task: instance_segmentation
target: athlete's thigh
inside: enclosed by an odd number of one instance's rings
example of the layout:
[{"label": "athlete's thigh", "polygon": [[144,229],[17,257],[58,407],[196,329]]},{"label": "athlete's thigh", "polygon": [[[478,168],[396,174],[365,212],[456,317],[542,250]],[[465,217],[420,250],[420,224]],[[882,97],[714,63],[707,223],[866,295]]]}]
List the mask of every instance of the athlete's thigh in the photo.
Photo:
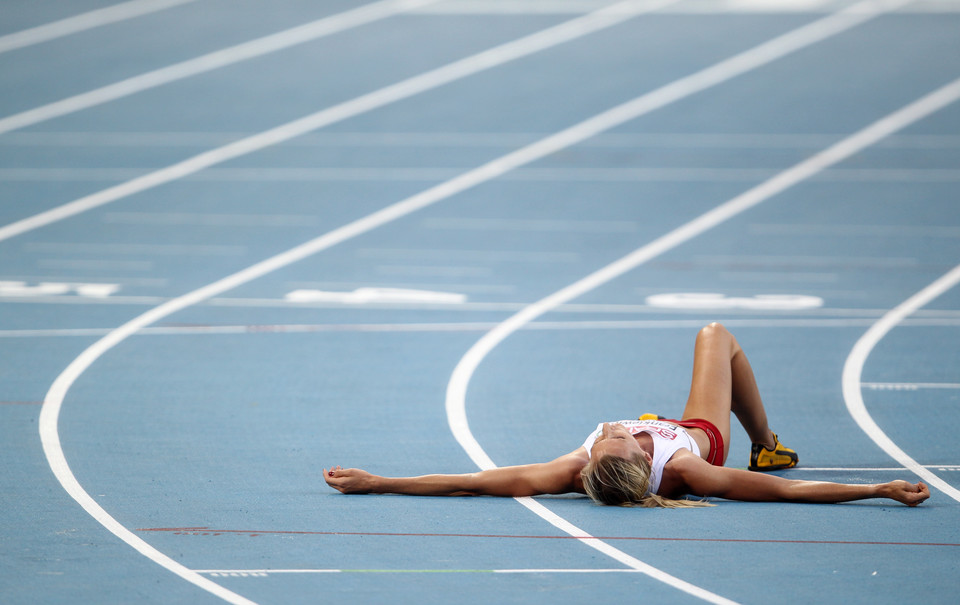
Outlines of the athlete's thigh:
[{"label": "athlete's thigh", "polygon": [[690,392],[683,414],[682,419],[701,418],[712,422],[720,431],[725,443],[729,443],[730,435],[730,420],[732,401],[732,387],[731,352],[736,340],[724,328],[709,326],[698,335],[694,353],[693,373]]}]

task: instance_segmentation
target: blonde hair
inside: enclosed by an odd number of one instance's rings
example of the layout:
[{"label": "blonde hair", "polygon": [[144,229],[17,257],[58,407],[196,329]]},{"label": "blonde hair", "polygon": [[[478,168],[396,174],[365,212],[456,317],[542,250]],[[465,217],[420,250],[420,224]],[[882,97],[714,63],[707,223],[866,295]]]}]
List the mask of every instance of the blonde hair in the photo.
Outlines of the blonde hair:
[{"label": "blonde hair", "polygon": [[610,455],[592,459],[580,472],[586,494],[598,504],[624,506],[675,508],[715,506],[707,502],[691,500],[675,500],[648,493],[651,468],[649,460],[639,453],[628,459]]}]

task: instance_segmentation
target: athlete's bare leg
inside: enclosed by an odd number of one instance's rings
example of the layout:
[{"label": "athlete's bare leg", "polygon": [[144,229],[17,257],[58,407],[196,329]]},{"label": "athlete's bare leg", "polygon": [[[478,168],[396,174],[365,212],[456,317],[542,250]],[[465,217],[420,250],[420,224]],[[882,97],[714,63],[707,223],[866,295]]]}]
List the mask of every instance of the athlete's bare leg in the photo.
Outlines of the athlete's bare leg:
[{"label": "athlete's bare leg", "polygon": [[701,418],[711,421],[720,431],[726,444],[730,442],[730,412],[734,413],[753,442],[762,444],[772,450],[775,444],[774,436],[769,427],[767,418],[751,366],[733,335],[718,323],[712,323],[701,330],[697,337],[694,355],[693,376],[690,393],[682,418]]}]

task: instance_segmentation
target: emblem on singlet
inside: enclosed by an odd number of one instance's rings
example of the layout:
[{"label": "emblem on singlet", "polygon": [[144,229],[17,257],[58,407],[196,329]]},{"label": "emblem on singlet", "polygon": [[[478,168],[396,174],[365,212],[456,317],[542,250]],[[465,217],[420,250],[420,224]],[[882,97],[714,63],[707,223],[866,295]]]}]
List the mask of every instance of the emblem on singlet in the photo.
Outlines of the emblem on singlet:
[{"label": "emblem on singlet", "polygon": [[662,438],[668,440],[675,440],[677,437],[677,433],[672,425],[658,421],[630,421],[630,424],[620,423],[634,435],[643,431],[657,434]]}]

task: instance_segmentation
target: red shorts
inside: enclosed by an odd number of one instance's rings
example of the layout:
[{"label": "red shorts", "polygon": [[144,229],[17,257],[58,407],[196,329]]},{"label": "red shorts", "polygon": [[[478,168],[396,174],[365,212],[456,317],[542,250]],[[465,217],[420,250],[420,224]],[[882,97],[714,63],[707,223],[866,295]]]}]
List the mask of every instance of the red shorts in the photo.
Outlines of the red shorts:
[{"label": "red shorts", "polygon": [[712,423],[704,419],[689,419],[685,420],[667,420],[685,428],[697,428],[703,430],[708,437],[710,444],[710,450],[706,458],[707,462],[715,466],[723,466],[724,462],[724,444],[722,436],[717,427]]}]

